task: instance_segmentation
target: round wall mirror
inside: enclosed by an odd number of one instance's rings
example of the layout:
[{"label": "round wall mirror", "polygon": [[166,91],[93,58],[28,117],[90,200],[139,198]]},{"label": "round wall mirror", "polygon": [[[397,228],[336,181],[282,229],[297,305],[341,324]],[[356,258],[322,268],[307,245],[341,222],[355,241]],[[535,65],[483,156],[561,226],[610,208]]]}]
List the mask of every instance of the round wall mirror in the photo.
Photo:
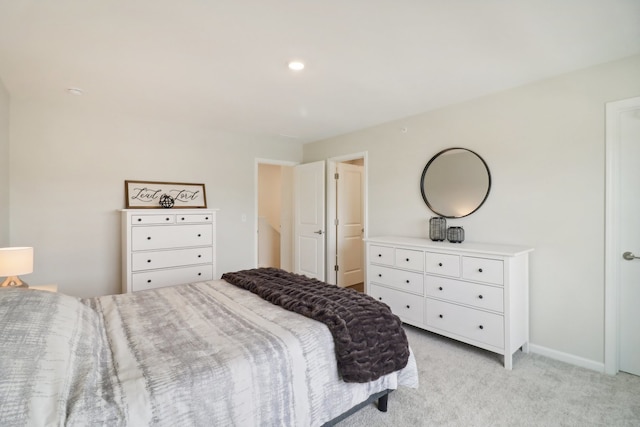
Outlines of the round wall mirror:
[{"label": "round wall mirror", "polygon": [[467,216],[479,209],[487,198],[491,187],[491,178],[488,166],[480,156],[471,150],[460,148],[450,148],[440,152],[431,159],[424,168],[420,182],[422,196],[429,209],[440,216],[448,218],[459,218]]}]

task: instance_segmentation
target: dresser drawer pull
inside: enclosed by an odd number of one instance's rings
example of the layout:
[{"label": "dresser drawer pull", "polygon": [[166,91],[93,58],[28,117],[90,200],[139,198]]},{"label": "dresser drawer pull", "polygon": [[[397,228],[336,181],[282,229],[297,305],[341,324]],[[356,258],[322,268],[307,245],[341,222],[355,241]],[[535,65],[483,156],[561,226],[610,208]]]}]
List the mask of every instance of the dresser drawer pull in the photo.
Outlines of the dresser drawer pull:
[{"label": "dresser drawer pull", "polygon": [[382,297],[377,298],[381,301],[382,301]]},{"label": "dresser drawer pull", "polygon": [[137,221],[140,222],[143,220],[140,218],[138,218]]},{"label": "dresser drawer pull", "polygon": [[438,263],[438,266],[442,267],[444,265],[442,263]]},{"label": "dresser drawer pull", "polygon": [[483,295],[479,295],[478,297],[479,299],[483,299]]},{"label": "dresser drawer pull", "polygon": [[378,257],[382,257],[382,254],[378,254]]},{"label": "dresser drawer pull", "polygon": [[199,276],[201,276],[203,274],[199,272],[198,275]]},{"label": "dresser drawer pull", "polygon": [[483,326],[484,325],[479,325],[479,329],[482,329],[480,330],[484,329]]},{"label": "dresser drawer pull", "polygon": [[382,277],[382,274],[380,273],[377,275],[380,277]]},{"label": "dresser drawer pull", "polygon": [[181,217],[181,220],[183,221],[186,219],[183,217]]},{"label": "dresser drawer pull", "polygon": [[406,305],[406,308],[409,309],[410,309],[410,305]]},{"label": "dresser drawer pull", "polygon": [[408,258],[406,258],[406,262],[409,262],[411,260]]},{"label": "dresser drawer pull", "polygon": [[443,316],[442,313],[441,315],[440,313],[439,318],[441,318],[442,320]]},{"label": "dresser drawer pull", "polygon": [[441,287],[437,288],[441,291],[444,289]]},{"label": "dresser drawer pull", "polygon": [[197,237],[201,237],[201,234],[198,234]]},{"label": "dresser drawer pull", "polygon": [[483,271],[482,267],[481,269],[480,267],[478,270],[479,273],[482,273]]},{"label": "dresser drawer pull", "polygon": [[410,282],[410,280],[407,279],[406,282],[408,285]]},{"label": "dresser drawer pull", "polygon": [[151,240],[151,237],[149,236],[148,235],[147,240]]},{"label": "dresser drawer pull", "polygon": [[[200,258],[203,256],[199,254],[197,257]],[[482,296],[479,297],[482,298]]]},{"label": "dresser drawer pull", "polygon": [[148,259],[147,262],[150,263],[151,263],[151,259]]},{"label": "dresser drawer pull", "polygon": [[149,279],[148,278],[147,283],[151,283],[152,281],[153,280]]},{"label": "dresser drawer pull", "polygon": [[209,218],[210,217],[205,217],[205,220],[208,220]]}]

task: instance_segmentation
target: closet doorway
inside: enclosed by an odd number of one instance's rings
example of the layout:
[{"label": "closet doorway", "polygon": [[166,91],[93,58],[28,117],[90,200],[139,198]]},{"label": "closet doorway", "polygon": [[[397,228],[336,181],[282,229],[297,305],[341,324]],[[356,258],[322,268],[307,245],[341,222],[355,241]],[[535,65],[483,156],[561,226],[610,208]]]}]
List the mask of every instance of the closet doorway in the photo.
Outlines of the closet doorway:
[{"label": "closet doorway", "polygon": [[352,287],[360,291],[364,291],[365,273],[365,249],[363,239],[366,235],[366,224],[367,220],[366,203],[367,192],[366,187],[366,152],[327,159],[327,282],[342,287]]},{"label": "closet doorway", "polygon": [[293,272],[293,167],[296,163],[257,159],[256,164],[256,186],[257,190],[256,201],[257,236],[256,255],[257,267],[273,267]]}]

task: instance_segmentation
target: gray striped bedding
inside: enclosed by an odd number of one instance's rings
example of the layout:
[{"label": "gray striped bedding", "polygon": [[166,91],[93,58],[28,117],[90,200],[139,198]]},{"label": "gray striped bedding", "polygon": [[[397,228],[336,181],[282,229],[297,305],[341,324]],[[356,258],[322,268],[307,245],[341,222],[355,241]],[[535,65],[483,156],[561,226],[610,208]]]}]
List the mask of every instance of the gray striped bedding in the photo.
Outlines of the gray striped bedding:
[{"label": "gray striped bedding", "polygon": [[125,426],[317,426],[329,421],[379,391],[403,386],[418,387],[418,378],[413,354],[404,369],[369,383],[345,383],[339,379],[331,335],[325,325],[268,303],[252,293],[219,280],[121,295],[107,296],[82,300],[60,294],[20,289],[0,290],[0,426],[85,426],[92,425]]}]

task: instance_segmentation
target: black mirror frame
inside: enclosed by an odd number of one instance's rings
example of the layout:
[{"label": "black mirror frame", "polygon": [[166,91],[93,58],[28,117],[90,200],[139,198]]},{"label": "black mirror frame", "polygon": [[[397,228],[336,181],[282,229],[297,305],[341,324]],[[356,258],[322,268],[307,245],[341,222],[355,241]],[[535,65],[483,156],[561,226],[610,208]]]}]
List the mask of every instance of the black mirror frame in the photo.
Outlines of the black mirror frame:
[{"label": "black mirror frame", "polygon": [[[491,174],[488,166],[484,159],[474,151],[460,147],[451,147],[443,150],[434,155],[428,162],[423,170],[420,180],[420,187],[423,200],[430,210],[436,214],[445,218],[462,218],[470,215],[477,211],[485,202],[491,190],[492,182]],[[426,173],[430,165],[441,155],[451,150],[464,150],[473,154],[480,160],[486,169],[488,180],[488,187],[485,196],[475,209],[465,215],[459,216],[450,216],[444,215],[433,208],[433,207],[429,202],[426,196],[424,186],[424,181]]]}]

